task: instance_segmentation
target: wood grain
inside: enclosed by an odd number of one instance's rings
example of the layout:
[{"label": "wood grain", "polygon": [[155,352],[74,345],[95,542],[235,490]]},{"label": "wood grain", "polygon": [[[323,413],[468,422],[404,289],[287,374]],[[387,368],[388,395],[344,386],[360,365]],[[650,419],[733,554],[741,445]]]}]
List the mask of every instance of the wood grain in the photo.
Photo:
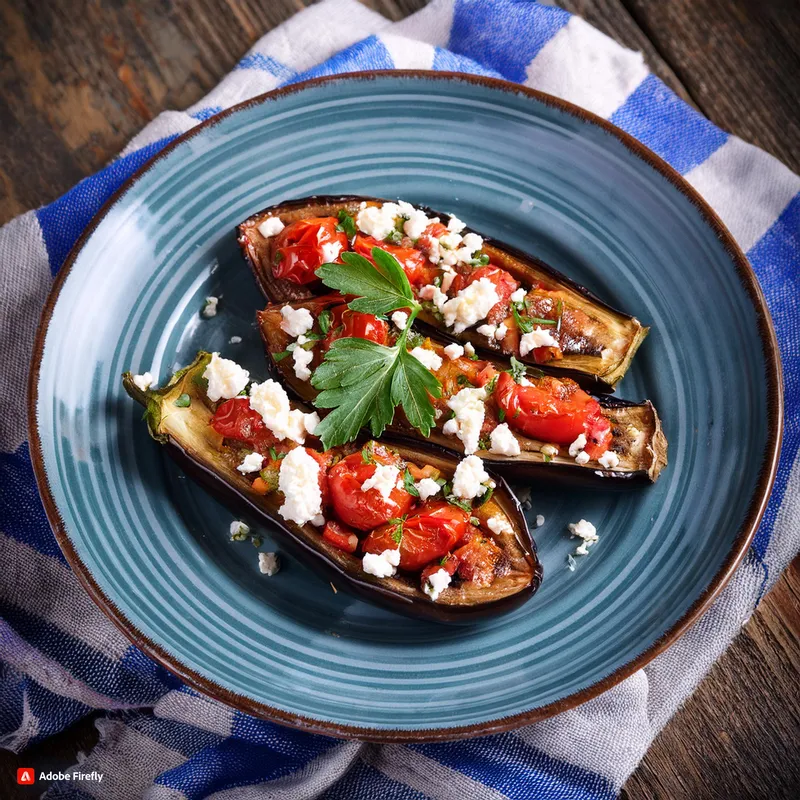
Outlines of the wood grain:
[{"label": "wood grain", "polygon": [[[308,4],[311,0],[118,0],[114,3],[97,0],[0,0],[0,222],[51,200],[106,164],[142,126],[164,109],[187,107],[206,94],[260,36]],[[800,562],[796,562],[762,604],[737,640],[657,739],[622,792],[628,800],[800,797],[800,644]],[[800,169],[800,134],[797,109],[800,90],[800,4],[794,2],[734,0],[565,0],[561,4],[627,46],[643,51],[649,65],[672,89],[722,127],[774,153],[795,169]],[[19,797],[13,777],[17,765],[59,769],[74,763],[76,751],[92,747],[97,735],[91,717],[18,757],[0,750],[0,797]],[[396,20],[425,5],[424,0],[373,0],[367,4]]]}]

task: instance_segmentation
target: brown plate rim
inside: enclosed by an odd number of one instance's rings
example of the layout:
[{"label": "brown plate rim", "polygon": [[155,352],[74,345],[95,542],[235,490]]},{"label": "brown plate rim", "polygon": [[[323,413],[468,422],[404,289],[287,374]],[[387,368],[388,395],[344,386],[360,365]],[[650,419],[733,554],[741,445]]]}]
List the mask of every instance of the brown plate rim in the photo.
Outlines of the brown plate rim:
[{"label": "brown plate rim", "polygon": [[[454,740],[509,731],[567,711],[601,694],[639,670],[678,639],[711,605],[744,557],[764,513],[776,475],[783,431],[783,396],[780,354],[768,307],[752,266],[719,217],[700,195],[677,171],[636,139],[599,116],[559,98],[505,80],[461,73],[417,70],[379,70],[318,77],[265,93],[228,108],[174,139],[137,170],[102,206],[74,245],[56,277],[44,307],[35,338],[28,383],[28,429],[33,468],[48,519],[66,559],[94,601],[112,621],[141,650],[193,688],[244,713],[309,732],[341,738],[387,743],[428,742]],[[61,289],[83,245],[119,199],[161,159],[184,142],[207,131],[223,119],[239,111],[311,88],[340,82],[371,81],[386,77],[445,82],[457,81],[526,96],[605,130],[677,188],[696,208],[726,250],[755,308],[767,371],[767,405],[769,437],[754,494],[742,526],[722,567],[684,615],[648,648],[604,678],[553,703],[499,719],[464,726],[424,729],[384,729],[347,725],[285,712],[231,691],[196,672],[144,635],[104,593],[74,548],[53,497],[46,474],[36,413],[40,370],[47,330]]]}]

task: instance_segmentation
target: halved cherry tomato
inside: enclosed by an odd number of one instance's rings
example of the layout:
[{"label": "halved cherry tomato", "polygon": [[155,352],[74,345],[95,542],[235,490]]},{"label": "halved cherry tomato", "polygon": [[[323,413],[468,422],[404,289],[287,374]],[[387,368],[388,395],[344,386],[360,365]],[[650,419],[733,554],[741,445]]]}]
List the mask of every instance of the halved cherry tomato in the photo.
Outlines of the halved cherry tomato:
[{"label": "halved cherry tomato", "polygon": [[335,230],[339,220],[333,217],[322,217],[300,220],[285,227],[275,238],[275,262],[272,270],[275,277],[302,285],[318,280],[315,271],[321,264],[328,262],[339,262],[341,250],[348,250],[348,239],[344,232]]},{"label": "halved cherry tomato", "polygon": [[610,421],[603,414],[599,403],[585,392],[572,380],[544,376],[531,386],[523,386],[516,383],[509,373],[503,372],[499,377],[494,393],[497,404],[505,413],[505,418],[510,427],[538,440],[560,444],[571,444],[583,433],[587,438],[586,453],[593,459],[599,458],[610,446],[612,437]]},{"label": "halved cherry tomato", "polygon": [[502,554],[502,550],[490,539],[482,535],[476,532],[465,545],[456,550],[454,554],[458,561],[458,574],[464,581],[471,581],[479,587],[485,587],[491,585],[495,576],[495,568]]},{"label": "halved cherry tomato", "polygon": [[407,513],[415,500],[410,493],[404,489],[393,488],[388,498],[384,498],[377,487],[364,491],[360,487],[376,472],[377,464],[402,466],[402,462],[384,448],[374,447],[371,452],[372,458],[377,463],[365,463],[360,451],[345,458],[330,469],[329,475],[331,502],[335,514],[338,519],[356,529],[366,531],[381,525],[391,519],[401,517]]},{"label": "halved cherry tomato", "polygon": [[343,304],[331,308],[332,317],[329,332],[324,342],[323,346],[326,351],[336,339],[353,337],[365,339],[380,344],[386,344],[388,339],[388,324],[384,321],[371,314],[350,310],[347,305]]},{"label": "halved cherry tomato", "polygon": [[390,244],[362,234],[358,234],[355,239],[353,247],[354,251],[372,261],[372,247],[378,247],[392,254],[398,261],[403,268],[412,286],[419,287],[432,282],[435,277],[439,274],[439,270],[430,262],[421,251],[412,247],[406,247]]},{"label": "halved cherry tomato", "polygon": [[[435,559],[440,559],[462,540],[470,527],[469,516],[466,512],[444,501],[432,501],[424,504],[415,514],[409,516],[402,524],[402,533],[399,544],[400,554],[400,569],[416,571]],[[362,544],[362,548],[365,553],[379,554],[387,549],[397,549],[398,545],[396,538],[399,526],[393,522],[372,530]]]},{"label": "halved cherry tomato", "polygon": [[521,284],[508,272],[491,264],[484,267],[480,267],[465,275],[459,274],[452,283],[452,292],[457,292],[482,278],[487,278],[494,284],[499,300],[490,310],[487,316],[487,322],[496,325],[504,321],[509,313],[509,299],[511,295]]},{"label": "halved cherry tomato", "polygon": [[359,539],[350,528],[334,520],[328,520],[325,525],[323,530],[322,537],[338,548],[349,553],[354,553],[358,547]]},{"label": "halved cherry tomato", "polygon": [[269,447],[277,444],[278,440],[266,426],[260,414],[250,407],[248,397],[237,397],[225,401],[217,409],[210,423],[215,431],[226,438],[235,440],[264,455]]}]

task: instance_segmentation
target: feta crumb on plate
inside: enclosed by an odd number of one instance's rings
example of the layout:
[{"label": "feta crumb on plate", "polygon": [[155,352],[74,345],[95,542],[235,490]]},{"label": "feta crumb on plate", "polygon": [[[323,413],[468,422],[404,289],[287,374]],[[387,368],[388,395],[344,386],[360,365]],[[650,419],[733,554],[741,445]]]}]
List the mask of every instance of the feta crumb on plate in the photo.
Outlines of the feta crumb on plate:
[{"label": "feta crumb on plate", "polygon": [[538,514],[535,519],[535,527],[538,528],[544,525],[545,521],[545,519],[544,515],[540,514]]},{"label": "feta crumb on plate", "polygon": [[270,577],[275,575],[280,569],[280,560],[278,554],[273,552],[265,553],[260,551],[258,555],[260,572]]},{"label": "feta crumb on plate", "polygon": [[568,526],[571,536],[580,538],[584,541],[575,550],[574,555],[588,555],[588,548],[596,543],[599,539],[595,526],[583,518],[576,523],[570,523]]},{"label": "feta crumb on plate", "polygon": [[229,344],[235,345],[241,343],[242,341],[242,337],[237,335],[233,335],[235,336],[231,336],[229,340]]},{"label": "feta crumb on plate", "polygon": [[219,298],[214,296],[209,296],[205,298],[205,302],[201,313],[204,318],[211,318],[217,315],[218,309]]},{"label": "feta crumb on plate", "polygon": [[233,520],[229,527],[229,533],[232,539],[238,541],[245,539],[250,533],[250,527],[245,523],[239,520]]}]

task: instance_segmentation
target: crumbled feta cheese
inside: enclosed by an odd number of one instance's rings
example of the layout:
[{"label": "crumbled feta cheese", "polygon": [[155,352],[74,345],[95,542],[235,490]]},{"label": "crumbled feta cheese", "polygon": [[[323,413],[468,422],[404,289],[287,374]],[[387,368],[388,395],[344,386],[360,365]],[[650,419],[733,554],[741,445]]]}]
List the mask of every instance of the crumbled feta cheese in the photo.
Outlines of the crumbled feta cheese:
[{"label": "crumbled feta cheese", "polygon": [[392,313],[391,318],[394,325],[401,331],[405,330],[407,325],[409,316],[406,312],[398,310]]},{"label": "crumbled feta cheese", "polygon": [[473,357],[475,354],[475,350],[473,345],[469,341],[464,346],[465,354],[469,357]]},{"label": "crumbled feta cheese", "polygon": [[241,464],[236,468],[240,473],[245,474],[257,472],[261,469],[263,463],[264,457],[257,453],[253,452],[246,455]]},{"label": "crumbled feta cheese", "polygon": [[292,354],[294,365],[294,371],[297,378],[303,381],[308,381],[312,375],[309,365],[312,361],[314,357],[313,351],[305,349],[299,346],[294,349]]},{"label": "crumbled feta cheese", "polygon": [[289,451],[280,463],[279,482],[278,488],[284,495],[284,503],[278,510],[282,517],[299,525],[304,525],[322,513],[322,498],[319,480],[319,463],[302,446]]},{"label": "crumbled feta cheese", "polygon": [[239,520],[235,520],[231,522],[229,529],[230,537],[238,539],[244,539],[250,532],[250,527],[245,523]]},{"label": "crumbled feta cheese", "polygon": [[441,488],[438,482],[431,478],[424,478],[414,484],[415,489],[418,491],[420,500],[423,502],[439,493]]},{"label": "crumbled feta cheese", "polygon": [[406,235],[413,239],[419,238],[429,223],[438,222],[438,218],[429,219],[424,212],[403,201],[398,203],[388,202],[378,206],[367,206],[360,208],[356,218],[356,224],[362,232],[379,240],[383,240],[395,230],[398,218],[404,219],[403,228]]},{"label": "crumbled feta cheese", "polygon": [[202,312],[202,316],[206,318],[211,318],[217,315],[218,309],[219,298],[212,296],[205,297],[205,303]]},{"label": "crumbled feta cheese", "polygon": [[339,256],[343,248],[342,244],[338,241],[333,241],[321,245],[322,254],[324,263],[328,263],[335,262]]},{"label": "crumbled feta cheese", "polygon": [[576,555],[588,555],[588,548],[599,540],[595,526],[591,523],[582,519],[576,523],[570,523],[568,526],[571,536],[580,538],[583,540],[574,553]]},{"label": "crumbled feta cheese", "polygon": [[462,242],[462,237],[457,233],[449,232],[439,236],[439,242],[440,246],[448,250],[456,250]]},{"label": "crumbled feta cheese", "polygon": [[463,222],[454,215],[450,215],[450,218],[447,225],[448,230],[454,233],[461,233],[466,226]]},{"label": "crumbled feta cheese", "polygon": [[440,312],[448,300],[447,295],[438,287],[432,284],[428,284],[420,289],[419,294],[420,299],[431,301],[436,308],[437,308]]},{"label": "crumbled feta cheese", "polygon": [[524,288],[521,287],[516,290],[510,295],[510,302],[517,304],[524,302],[527,293]]},{"label": "crumbled feta cheese", "polygon": [[439,240],[435,238],[429,237],[428,246],[428,258],[431,263],[436,264],[440,264],[442,257],[442,251],[439,244]]},{"label": "crumbled feta cheese", "polygon": [[265,553],[260,551],[258,555],[260,572],[270,577],[274,576],[280,569],[280,561],[278,555],[273,552]]},{"label": "crumbled feta cheese", "polygon": [[559,454],[559,448],[552,444],[545,444],[540,448],[540,452],[546,456],[553,458]]},{"label": "crumbled feta cheese", "polygon": [[453,326],[454,333],[459,333],[483,319],[487,316],[492,307],[500,301],[495,284],[489,279],[484,277],[472,283],[446,302],[441,308],[447,328]]},{"label": "crumbled feta cheese", "polygon": [[377,490],[384,499],[388,499],[392,491],[396,486],[400,472],[396,466],[390,465],[377,464],[374,474],[362,483],[361,490],[366,492],[373,488]]},{"label": "crumbled feta cheese", "polygon": [[249,372],[241,367],[234,361],[222,358],[215,351],[201,377],[208,381],[207,396],[213,402],[223,399],[230,399],[240,394],[245,388],[249,380]]},{"label": "crumbled feta cheese", "polygon": [[321,514],[319,514],[313,518],[312,517],[311,524],[315,527],[323,527],[326,522],[325,517]]},{"label": "crumbled feta cheese", "polygon": [[482,495],[486,490],[485,484],[490,481],[489,474],[485,471],[482,460],[475,455],[470,455],[459,462],[454,474],[453,483],[453,493],[459,498],[470,500]]},{"label": "crumbled feta cheese", "polygon": [[415,347],[410,351],[410,355],[414,357],[430,370],[435,371],[441,368],[443,362],[441,357],[432,350],[421,347]]},{"label": "crumbled feta cheese", "polygon": [[580,451],[575,458],[575,462],[579,465],[584,465],[590,461],[589,454],[584,451]]},{"label": "crumbled feta cheese", "polygon": [[497,328],[495,332],[495,340],[502,341],[505,337],[508,330],[507,326],[502,322]]},{"label": "crumbled feta cheese", "polygon": [[559,347],[558,341],[554,338],[549,330],[545,330],[537,326],[533,331],[523,334],[520,339],[520,352],[521,356],[525,356],[534,349],[540,347]]},{"label": "crumbled feta cheese", "polygon": [[413,240],[417,240],[428,226],[439,218],[429,219],[424,212],[409,205],[408,209],[405,208],[405,204],[400,203],[403,208],[403,212],[408,215],[406,220],[403,225],[403,230],[406,235]]},{"label": "crumbled feta cheese", "polygon": [[491,341],[495,339],[496,332],[497,330],[497,326],[492,324],[485,324],[480,326],[476,329],[477,333],[485,337]]},{"label": "crumbled feta cheese", "polygon": [[365,554],[362,560],[362,567],[364,572],[380,578],[392,577],[396,573],[396,569],[400,561],[400,554],[399,549],[391,550],[386,549],[380,555],[369,553]]},{"label": "crumbled feta cheese", "polygon": [[538,514],[535,519],[535,527],[538,528],[543,526],[545,522],[545,518],[543,514]]},{"label": "crumbled feta cheese", "polygon": [[447,400],[447,404],[455,413],[456,433],[463,444],[465,453],[470,454],[477,450],[481,431],[484,421],[486,392],[484,388],[466,387]]},{"label": "crumbled feta cheese", "polygon": [[443,434],[449,436],[453,436],[457,435],[458,431],[458,423],[455,418],[451,418],[444,423],[442,430]]},{"label": "crumbled feta cheese", "polygon": [[147,391],[155,380],[150,372],[146,372],[140,375],[133,375],[133,381],[134,385],[143,392]]},{"label": "crumbled feta cheese", "polygon": [[306,431],[309,435],[313,435],[317,427],[320,422],[320,418],[317,412],[313,412],[309,413],[303,414],[303,424]]},{"label": "crumbled feta cheese", "polygon": [[453,343],[444,347],[444,352],[448,359],[453,360],[457,359],[463,356],[465,351],[463,346],[457,343]]},{"label": "crumbled feta cheese", "polygon": [[304,443],[309,426],[314,427],[318,424],[319,419],[315,412],[311,414],[305,414],[298,409],[291,409],[288,397],[282,386],[271,378],[263,383],[250,385],[249,406],[260,414],[265,424],[279,440],[288,438],[300,444]]},{"label": "crumbled feta cheese", "polygon": [[483,240],[481,236],[475,233],[467,233],[463,238],[461,245],[471,253],[473,253],[481,249],[483,245]]},{"label": "crumbled feta cheese", "polygon": [[513,528],[506,518],[498,515],[491,517],[487,520],[487,524],[491,531],[498,535],[505,534],[513,534]]},{"label": "crumbled feta cheese", "polygon": [[229,344],[235,345],[240,343],[242,342],[242,338],[241,336],[233,335],[235,336],[231,336],[229,340]]},{"label": "crumbled feta cheese", "polygon": [[259,225],[257,229],[262,236],[266,238],[269,238],[281,232],[285,226],[278,217],[268,217]]},{"label": "crumbled feta cheese", "polygon": [[441,567],[438,571],[429,576],[424,587],[425,593],[429,596],[432,601],[436,602],[441,592],[449,586],[452,579],[450,574]]},{"label": "crumbled feta cheese", "polygon": [[453,269],[446,268],[446,269],[442,276],[441,284],[441,288],[442,292],[446,293],[448,292],[457,273]]},{"label": "crumbled feta cheese", "polygon": [[533,384],[528,378],[523,375],[520,379],[518,384],[524,387],[529,387],[533,385]]},{"label": "crumbled feta cheese", "polygon": [[586,435],[582,433],[577,437],[569,447],[569,455],[574,458],[584,449],[587,443]]},{"label": "crumbled feta cheese", "polygon": [[598,459],[598,463],[606,469],[615,469],[619,464],[620,458],[613,450],[608,450]]},{"label": "crumbled feta cheese", "polygon": [[511,431],[507,423],[502,423],[492,430],[490,436],[490,453],[509,456],[519,455],[521,451],[519,442],[515,436]]},{"label": "crumbled feta cheese", "polygon": [[281,309],[282,320],[279,327],[291,337],[297,337],[308,332],[313,327],[314,321],[310,311],[306,308],[301,308],[295,309],[288,305],[284,305]]}]

